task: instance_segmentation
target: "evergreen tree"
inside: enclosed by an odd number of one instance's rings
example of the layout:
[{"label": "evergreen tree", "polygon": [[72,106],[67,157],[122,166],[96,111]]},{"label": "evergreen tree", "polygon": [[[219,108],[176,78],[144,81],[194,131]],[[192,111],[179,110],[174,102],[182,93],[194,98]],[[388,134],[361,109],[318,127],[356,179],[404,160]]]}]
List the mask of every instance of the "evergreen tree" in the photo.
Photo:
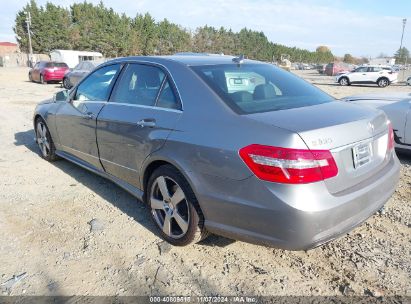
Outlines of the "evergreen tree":
[{"label": "evergreen tree", "polygon": [[165,19],[157,23],[149,13],[138,14],[133,18],[116,13],[112,8],[107,8],[101,1],[97,6],[87,2],[75,3],[67,8],[48,3],[44,6],[38,6],[34,0],[30,1],[16,16],[14,31],[20,47],[23,51],[28,51],[27,27],[25,20],[27,11],[31,13],[32,21],[31,27],[33,51],[40,53],[48,53],[54,49],[70,49],[98,51],[109,57],[137,55],[171,54],[184,51],[195,52],[218,53],[237,55],[243,54],[248,58],[266,61],[278,61],[283,53],[290,56],[291,61],[317,63],[325,63],[333,61],[334,57],[327,46],[319,46],[315,52],[270,42],[263,32],[254,31],[246,28],[242,29],[237,33],[223,27],[218,29],[207,25],[197,28],[193,33],[186,29]]}]

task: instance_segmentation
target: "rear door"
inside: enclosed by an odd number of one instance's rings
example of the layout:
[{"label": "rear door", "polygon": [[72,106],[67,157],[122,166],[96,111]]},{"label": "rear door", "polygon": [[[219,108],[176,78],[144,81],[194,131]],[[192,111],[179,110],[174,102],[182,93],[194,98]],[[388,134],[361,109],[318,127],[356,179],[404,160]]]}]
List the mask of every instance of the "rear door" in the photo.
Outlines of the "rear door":
[{"label": "rear door", "polygon": [[376,83],[379,78],[385,75],[385,74],[384,70],[380,67],[369,67],[368,70],[368,77],[370,82]]},{"label": "rear door", "polygon": [[96,140],[96,119],[99,113],[106,103],[109,97],[112,88],[121,68],[121,64],[113,64],[101,68],[95,71],[86,78],[76,89],[72,94],[70,102],[62,103],[57,112],[57,117],[56,121],[57,131],[60,140],[61,150],[62,150],[86,162],[99,169],[102,169],[98,156],[98,150]]},{"label": "rear door", "polygon": [[100,159],[106,172],[119,178],[139,188],[140,169],[144,160],[148,155],[162,147],[166,139],[182,114],[180,102],[173,83],[165,70],[157,66],[144,64],[130,63],[123,71],[115,87],[108,103],[102,110],[97,119],[97,139],[100,155]]}]

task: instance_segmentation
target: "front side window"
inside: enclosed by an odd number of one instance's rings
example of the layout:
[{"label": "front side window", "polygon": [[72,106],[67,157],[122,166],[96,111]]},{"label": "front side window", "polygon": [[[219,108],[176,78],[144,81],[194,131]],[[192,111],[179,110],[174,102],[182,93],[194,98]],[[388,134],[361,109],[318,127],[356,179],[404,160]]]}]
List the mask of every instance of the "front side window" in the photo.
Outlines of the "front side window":
[{"label": "front side window", "polygon": [[109,97],[110,92],[113,82],[120,70],[120,64],[116,64],[112,65],[106,66],[95,71],[86,78],[78,87],[75,95],[73,100],[86,101],[107,101]]},{"label": "front side window", "polygon": [[158,95],[163,83],[165,76],[164,72],[159,68],[153,66],[138,64],[129,64],[119,80],[111,99],[112,102],[132,104],[136,105],[153,106],[155,105]]},{"label": "front side window", "polygon": [[354,72],[367,72],[368,70],[368,68],[366,67],[360,67],[356,69],[355,68]]},{"label": "front side window", "polygon": [[241,65],[231,64],[223,64],[219,65],[213,65],[195,66],[191,67],[221,98],[228,105],[236,112],[240,114],[247,114],[280,110],[302,107],[324,103],[334,100],[332,97],[298,77],[288,72],[268,64],[245,64]]}]

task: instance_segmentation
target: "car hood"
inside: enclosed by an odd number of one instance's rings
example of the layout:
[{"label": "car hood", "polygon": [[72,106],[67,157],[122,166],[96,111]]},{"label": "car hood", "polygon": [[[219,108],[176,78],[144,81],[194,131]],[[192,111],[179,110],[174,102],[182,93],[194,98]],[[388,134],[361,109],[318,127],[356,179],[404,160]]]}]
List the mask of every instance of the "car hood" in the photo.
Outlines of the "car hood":
[{"label": "car hood", "polygon": [[333,149],[369,138],[375,135],[386,131],[386,124],[387,120],[385,115],[382,111],[339,101],[335,101],[327,103],[305,107],[246,115],[250,118],[288,130],[299,134],[306,144],[311,149]]}]

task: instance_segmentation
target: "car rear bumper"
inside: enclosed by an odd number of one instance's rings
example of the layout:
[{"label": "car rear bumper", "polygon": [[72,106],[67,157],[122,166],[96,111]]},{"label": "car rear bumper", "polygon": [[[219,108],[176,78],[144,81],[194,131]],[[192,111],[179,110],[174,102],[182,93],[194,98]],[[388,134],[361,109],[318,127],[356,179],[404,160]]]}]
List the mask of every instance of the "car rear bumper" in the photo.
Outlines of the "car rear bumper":
[{"label": "car rear bumper", "polygon": [[395,154],[389,163],[362,187],[333,195],[328,192],[323,182],[303,185],[284,185],[263,182],[254,177],[241,181],[214,180],[203,181],[206,188],[212,183],[212,188],[219,187],[214,193],[198,194],[200,203],[206,219],[205,224],[207,229],[211,232],[231,238],[267,245],[290,250],[305,250],[321,245],[346,233],[364,221],[381,208],[394,192],[399,178],[399,162]]},{"label": "car rear bumper", "polygon": [[57,74],[49,73],[45,73],[44,76],[44,80],[47,81],[62,81],[63,77],[64,77],[64,74]]}]

